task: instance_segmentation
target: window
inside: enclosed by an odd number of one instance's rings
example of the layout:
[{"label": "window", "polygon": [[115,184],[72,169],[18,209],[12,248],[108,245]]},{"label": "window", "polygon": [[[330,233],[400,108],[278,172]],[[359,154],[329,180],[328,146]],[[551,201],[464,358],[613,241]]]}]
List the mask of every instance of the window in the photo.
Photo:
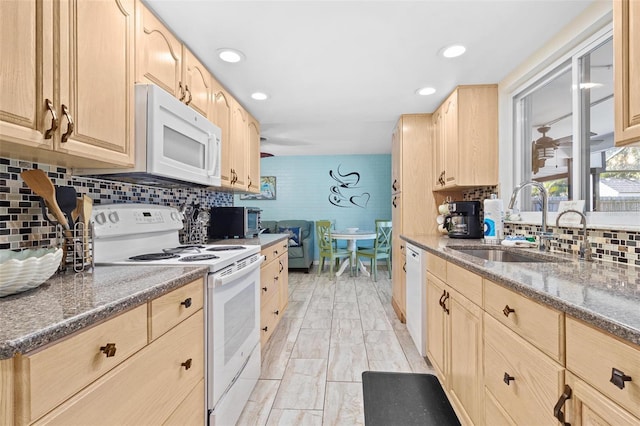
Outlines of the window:
[{"label": "window", "polygon": [[[514,97],[514,126],[516,143],[520,144],[523,162],[515,181],[535,180],[544,184],[549,194],[549,211],[556,211],[561,200],[585,199],[585,210],[592,212],[617,212],[640,211],[640,147],[615,148],[613,140],[614,118],[613,91],[613,45],[610,31],[601,37],[587,42],[556,68],[537,79]],[[522,203],[522,210],[540,210],[539,196],[534,188]]]}]

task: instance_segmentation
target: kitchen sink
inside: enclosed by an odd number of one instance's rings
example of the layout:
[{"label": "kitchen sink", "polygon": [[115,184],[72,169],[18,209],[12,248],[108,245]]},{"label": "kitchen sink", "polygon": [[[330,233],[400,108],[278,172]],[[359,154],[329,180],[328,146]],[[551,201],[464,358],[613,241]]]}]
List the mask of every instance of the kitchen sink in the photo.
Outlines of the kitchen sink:
[{"label": "kitchen sink", "polygon": [[456,249],[452,248],[452,249],[461,253],[465,254],[490,261],[499,262],[517,262],[540,263],[556,262],[560,260],[544,255],[536,255],[529,253],[518,253],[497,248],[464,248]]}]

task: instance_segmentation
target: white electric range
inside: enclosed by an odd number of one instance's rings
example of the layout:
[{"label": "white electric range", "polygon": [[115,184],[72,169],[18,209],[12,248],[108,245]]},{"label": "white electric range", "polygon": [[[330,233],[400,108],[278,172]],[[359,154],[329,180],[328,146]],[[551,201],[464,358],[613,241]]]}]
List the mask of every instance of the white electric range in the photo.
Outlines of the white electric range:
[{"label": "white electric range", "polygon": [[259,343],[260,299],[259,293],[261,256],[259,245],[207,244],[180,245],[178,232],[183,226],[183,216],[176,208],[145,204],[95,205],[92,216],[94,223],[94,258],[96,265],[160,265],[165,266],[190,264],[210,267],[205,292],[205,348],[206,416],[210,424],[222,425],[235,424],[259,377],[261,360]]}]

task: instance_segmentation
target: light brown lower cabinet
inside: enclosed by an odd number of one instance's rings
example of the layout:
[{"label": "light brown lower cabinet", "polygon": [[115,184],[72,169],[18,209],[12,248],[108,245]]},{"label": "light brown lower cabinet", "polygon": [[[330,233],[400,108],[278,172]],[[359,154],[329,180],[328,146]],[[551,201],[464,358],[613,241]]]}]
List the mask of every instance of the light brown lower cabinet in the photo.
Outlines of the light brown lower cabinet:
[{"label": "light brown lower cabinet", "polygon": [[[18,355],[2,362],[2,401],[13,401],[12,407],[3,407],[2,424],[120,425],[159,424],[166,422],[185,425],[194,424],[202,425],[204,421],[204,315],[202,307],[204,283],[201,278],[158,298],[33,352]],[[196,410],[198,414],[181,415],[181,413]],[[11,380],[4,380],[11,374]]]},{"label": "light brown lower cabinet", "polygon": [[[34,424],[41,425],[64,425],[79,424],[90,425],[161,424],[169,418],[173,411],[204,377],[204,348],[203,311],[201,310],[137,353],[129,360],[116,368]],[[198,410],[204,415],[204,405]]]},{"label": "light brown lower cabinet", "polygon": [[575,426],[584,425],[604,426],[608,425],[615,426],[636,426],[640,424],[640,420],[616,404],[582,380],[567,371],[565,379],[570,398],[566,401],[564,407],[559,407],[565,416],[565,421]]},{"label": "light brown lower cabinet", "polygon": [[564,367],[557,363],[519,336],[487,314],[485,314],[484,348],[485,358],[484,384],[487,390],[504,409],[515,424],[554,424],[555,420],[552,408],[556,402],[564,381]]},{"label": "light brown lower cabinet", "polygon": [[[454,279],[460,278],[455,271],[450,271],[445,261],[436,258],[429,261],[427,267],[440,265],[440,268],[431,268],[436,273],[442,271],[440,278],[427,271],[427,331],[428,335],[427,352],[441,382],[448,395],[457,414],[463,424],[482,424],[483,414],[483,398],[482,371],[483,367],[482,336],[482,308],[466,298],[466,292],[479,283],[458,282],[450,283],[448,279],[450,274]],[[479,282],[480,292],[483,284],[480,278]],[[443,280],[446,273],[447,283]],[[474,287],[471,293],[476,293]],[[460,290],[456,291],[454,286]]]},{"label": "light brown lower cabinet", "polygon": [[260,292],[261,296],[261,319],[260,323],[261,335],[261,346],[264,347],[276,328],[288,304],[288,240],[281,241],[271,246],[264,248],[261,253],[266,259],[261,266],[260,278],[261,288]]},{"label": "light brown lower cabinet", "polygon": [[427,259],[427,354],[462,424],[489,425],[555,425],[564,423],[572,425],[640,425],[640,348],[550,307],[544,305],[436,256],[430,255]]}]

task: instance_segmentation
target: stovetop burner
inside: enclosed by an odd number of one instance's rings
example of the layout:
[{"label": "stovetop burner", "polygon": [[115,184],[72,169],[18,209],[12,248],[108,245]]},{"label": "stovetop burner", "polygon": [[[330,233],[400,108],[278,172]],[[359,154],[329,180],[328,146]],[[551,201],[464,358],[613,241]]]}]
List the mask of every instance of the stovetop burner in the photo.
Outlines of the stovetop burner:
[{"label": "stovetop burner", "polygon": [[179,261],[186,262],[199,261],[215,259],[218,259],[219,257],[213,254],[200,254],[198,255],[186,256],[179,259]]},{"label": "stovetop burner", "polygon": [[242,250],[246,248],[242,246],[214,246],[209,248],[208,247],[207,251],[223,251],[238,250]]},{"label": "stovetop burner", "polygon": [[129,260],[138,261],[150,261],[170,259],[179,257],[178,255],[170,253],[150,253],[148,254],[144,254],[136,256],[130,257]]},{"label": "stovetop burner", "polygon": [[184,246],[180,246],[173,248],[171,248],[163,249],[163,252],[172,254],[185,253],[191,252],[192,253],[199,253],[200,249],[204,249],[205,247],[206,246],[198,245],[182,245]]}]

